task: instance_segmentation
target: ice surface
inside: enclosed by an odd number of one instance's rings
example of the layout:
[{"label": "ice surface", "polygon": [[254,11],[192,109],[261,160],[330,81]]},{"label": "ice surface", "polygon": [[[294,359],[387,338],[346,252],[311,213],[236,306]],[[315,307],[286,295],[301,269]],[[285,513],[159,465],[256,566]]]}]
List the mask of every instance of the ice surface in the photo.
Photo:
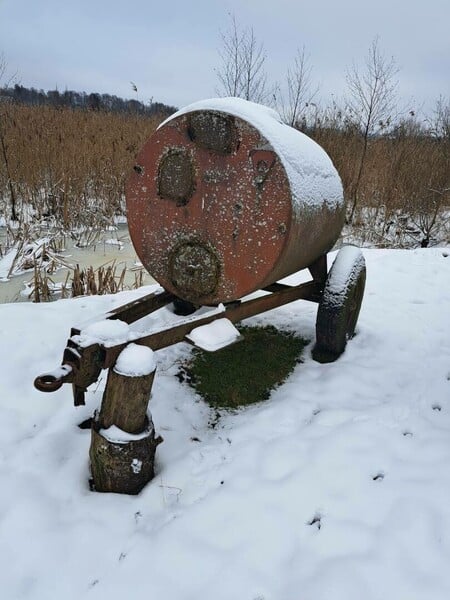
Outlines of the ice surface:
[{"label": "ice surface", "polygon": [[[176,378],[180,363],[191,356],[192,348],[186,343],[158,351],[158,368],[150,408],[156,431],[166,440],[157,449],[155,479],[137,496],[90,493],[88,458],[90,432],[76,427],[100,406],[105,377],[86,392],[87,406],[74,409],[70,384],[51,394],[38,393],[31,384],[36,375],[58,364],[71,326],[149,293],[149,289],[40,304],[0,304],[0,478],[3,483],[0,498],[0,590],[4,600],[147,600],[152,597],[167,600],[448,600],[450,596],[450,261],[449,249],[363,250],[369,275],[356,334],[338,362],[321,365],[311,359],[312,342],[290,378],[262,404],[223,417],[213,429],[208,425],[212,414],[194,391]],[[289,327],[307,338],[313,339],[317,306],[300,300],[246,322]],[[169,311],[158,311],[157,319],[170,319]]]},{"label": "ice surface", "polygon": [[222,318],[205,325],[200,326],[192,330],[190,334],[185,336],[197,346],[207,351],[215,351],[227,346],[234,342],[240,337],[240,333],[229,319]]},{"label": "ice surface", "polygon": [[[35,259],[39,258],[43,259],[43,255],[44,249],[48,249],[50,238],[44,237],[31,242],[26,243],[22,246],[16,243],[0,260],[0,282],[4,282],[8,281],[8,277],[19,275],[33,268]],[[43,260],[44,265],[47,261]]]},{"label": "ice surface", "polygon": [[0,260],[0,281],[8,281],[8,277],[10,273],[12,267],[17,254],[17,247],[14,247],[5,254]]},{"label": "ice surface", "polygon": [[188,112],[199,110],[214,110],[234,115],[246,121],[260,131],[278,155],[285,169],[291,188],[295,207],[300,211],[305,205],[317,207],[324,205],[334,210],[343,204],[343,194],[341,180],[331,160],[323,149],[309,137],[295,129],[283,123],[278,113],[274,109],[238,98],[230,98],[215,98],[200,101],[187,106],[172,115],[159,126],[161,127],[177,117]]},{"label": "ice surface", "polygon": [[144,376],[153,372],[156,368],[156,364],[153,351],[150,348],[132,343],[130,343],[120,354],[116,362],[114,369],[117,373],[132,377]]},{"label": "ice surface", "polygon": [[115,245],[120,247],[121,248],[123,247],[124,243],[116,238],[110,238],[104,240],[104,243],[108,245]]}]

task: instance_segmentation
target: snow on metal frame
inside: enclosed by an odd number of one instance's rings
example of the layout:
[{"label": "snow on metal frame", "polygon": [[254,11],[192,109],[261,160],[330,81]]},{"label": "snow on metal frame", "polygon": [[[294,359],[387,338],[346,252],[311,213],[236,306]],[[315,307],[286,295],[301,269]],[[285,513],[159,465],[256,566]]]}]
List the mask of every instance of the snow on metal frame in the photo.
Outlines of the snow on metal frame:
[{"label": "snow on metal frame", "polygon": [[280,115],[274,110],[265,106],[234,97],[216,98],[199,101],[182,108],[163,122],[158,128],[162,127],[173,119],[190,112],[204,110],[218,111],[229,114],[244,120],[257,129],[267,140],[279,157],[288,177],[293,199],[293,206],[300,212],[304,206],[317,208],[325,204],[329,209],[334,210],[343,205],[343,192],[341,180],[331,160],[325,151],[315,142],[304,134],[282,122]]}]

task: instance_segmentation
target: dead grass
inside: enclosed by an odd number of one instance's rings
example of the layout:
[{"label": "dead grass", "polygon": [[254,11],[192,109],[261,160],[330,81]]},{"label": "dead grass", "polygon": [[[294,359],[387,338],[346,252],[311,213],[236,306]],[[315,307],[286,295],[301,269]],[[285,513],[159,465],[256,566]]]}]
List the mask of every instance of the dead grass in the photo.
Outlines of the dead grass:
[{"label": "dead grass", "polygon": [[44,106],[37,107],[14,104],[0,104],[0,115],[6,152],[7,168],[4,159],[0,161],[0,195],[7,199],[11,214],[11,185],[16,198],[18,215],[23,215],[23,205],[30,206],[36,220],[53,219],[66,229],[108,224],[115,214],[123,214],[124,184],[139,149],[156,127],[160,119],[140,116],[136,114],[120,114],[97,111],[86,111]]},{"label": "dead grass", "polygon": [[[0,116],[7,160],[0,159],[0,204],[3,198],[3,215],[11,216],[12,193],[24,228],[31,211],[36,222],[46,220],[78,237],[80,246],[92,243],[98,230],[109,224],[115,215],[124,213],[124,184],[140,148],[161,120],[134,114],[120,114],[43,106],[37,107],[12,104],[0,105]],[[324,111],[305,129],[330,155],[342,178],[346,199],[352,199],[357,185],[358,204],[351,225],[361,242],[375,245],[416,246],[444,241],[447,234],[445,224],[450,206],[450,140],[448,134],[436,135],[431,127],[427,128],[412,118],[386,133],[369,139],[362,177],[357,179],[363,140],[360,133],[346,122],[338,110],[332,114]]]},{"label": "dead grass", "polygon": [[[364,234],[368,241],[378,246],[377,241],[384,241],[392,246],[404,245],[409,237],[409,245],[428,246],[433,239],[444,242],[448,231],[448,211],[450,207],[450,138],[435,138],[421,127],[397,128],[388,135],[375,137],[369,140],[365,166],[359,186],[358,206],[352,226]],[[358,163],[357,157],[361,150],[362,138],[356,131],[319,126],[309,133],[330,155],[343,181],[344,193],[348,201],[353,195]]]},{"label": "dead grass", "polygon": [[79,265],[70,267],[63,283],[56,283],[52,277],[53,271],[44,264],[40,258],[36,257],[32,268],[33,272],[33,278],[27,286],[29,290],[28,297],[34,302],[47,302],[61,298],[70,298],[80,296],[114,294],[129,289],[137,289],[143,285],[143,268],[134,273],[134,283],[125,285],[125,277],[127,273],[127,266],[118,268],[115,261],[96,268],[89,266],[81,269]]}]

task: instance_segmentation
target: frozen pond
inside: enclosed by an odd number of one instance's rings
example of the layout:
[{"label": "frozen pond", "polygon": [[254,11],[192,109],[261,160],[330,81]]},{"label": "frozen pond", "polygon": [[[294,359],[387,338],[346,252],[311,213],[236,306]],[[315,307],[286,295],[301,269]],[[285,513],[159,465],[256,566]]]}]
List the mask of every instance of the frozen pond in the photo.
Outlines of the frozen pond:
[{"label": "frozen pond", "polygon": [[[108,231],[101,234],[95,244],[87,248],[77,247],[72,239],[68,235],[64,241],[65,250],[61,255],[64,261],[74,266],[78,264],[82,269],[91,266],[95,269],[103,265],[110,265],[115,261],[117,279],[126,266],[125,288],[132,288],[135,283],[135,278],[139,273],[139,260],[130,239],[127,224],[119,224],[116,231]],[[25,289],[25,284],[33,280],[33,269],[22,274],[12,277],[7,281],[0,281],[0,303],[4,303],[20,301],[28,301],[27,297],[21,294]],[[60,268],[49,277],[56,283],[65,281],[69,271],[67,268]],[[142,268],[143,276],[142,283],[146,285],[154,282],[153,278]],[[0,245],[4,248],[5,229],[0,227]]]}]

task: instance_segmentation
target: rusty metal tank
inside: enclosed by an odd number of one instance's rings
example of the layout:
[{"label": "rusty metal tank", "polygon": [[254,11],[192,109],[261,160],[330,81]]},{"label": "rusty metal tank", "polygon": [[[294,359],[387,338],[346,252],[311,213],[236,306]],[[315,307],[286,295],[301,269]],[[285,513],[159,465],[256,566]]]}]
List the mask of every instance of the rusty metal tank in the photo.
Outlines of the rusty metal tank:
[{"label": "rusty metal tank", "polygon": [[344,210],[342,186],[338,173],[324,150],[307,136],[284,124],[276,112],[263,106],[235,98],[218,98],[199,102],[180,110],[160,125],[141,150],[126,189],[129,230],[136,251],[145,268],[163,287],[181,298],[197,304],[216,304],[237,299],[310,265],[334,245],[343,226]]}]

